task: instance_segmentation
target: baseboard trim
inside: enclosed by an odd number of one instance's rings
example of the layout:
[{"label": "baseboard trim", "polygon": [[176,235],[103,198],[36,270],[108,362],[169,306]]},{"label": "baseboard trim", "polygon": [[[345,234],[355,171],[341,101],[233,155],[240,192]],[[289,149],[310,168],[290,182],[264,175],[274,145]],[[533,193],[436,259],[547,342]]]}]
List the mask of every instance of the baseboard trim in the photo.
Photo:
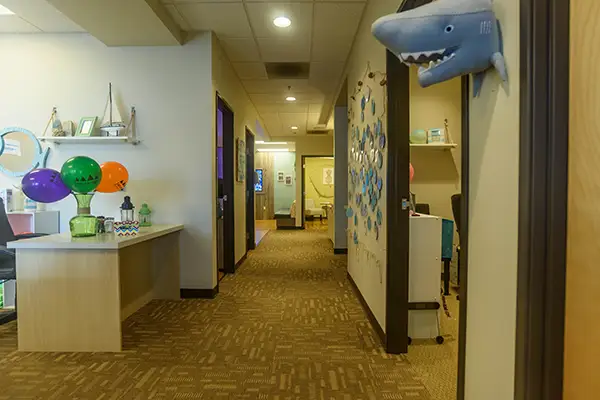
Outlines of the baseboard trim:
[{"label": "baseboard trim", "polygon": [[346,248],[334,248],[334,254],[348,254],[348,249]]},{"label": "baseboard trim", "polygon": [[183,299],[214,299],[219,291],[219,287],[217,283],[217,286],[211,289],[188,289],[184,288],[180,289],[180,297]]},{"label": "baseboard trim", "polygon": [[292,226],[279,226],[278,225],[277,230],[300,230],[304,229],[304,227]]},{"label": "baseboard trim", "polygon": [[246,252],[239,261],[235,264],[234,269],[235,270],[236,270],[246,261],[248,252]]},{"label": "baseboard trim", "polygon": [[386,347],[386,335],[384,331],[374,315],[371,310],[363,296],[358,287],[349,273],[347,273],[347,277],[353,288],[355,293],[357,296],[362,306],[365,311],[370,322],[372,326],[378,335],[380,339],[383,346]]}]

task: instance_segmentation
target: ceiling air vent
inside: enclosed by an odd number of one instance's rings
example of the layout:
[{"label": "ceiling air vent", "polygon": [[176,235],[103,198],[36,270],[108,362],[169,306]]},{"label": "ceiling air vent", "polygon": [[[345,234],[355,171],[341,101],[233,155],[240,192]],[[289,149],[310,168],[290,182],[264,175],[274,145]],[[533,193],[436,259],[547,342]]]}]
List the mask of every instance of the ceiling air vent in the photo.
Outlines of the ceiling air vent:
[{"label": "ceiling air vent", "polygon": [[284,63],[273,62],[269,63],[265,63],[265,67],[268,75],[268,79],[308,79],[309,75],[310,65],[309,63]]},{"label": "ceiling air vent", "polygon": [[318,124],[314,126],[312,130],[307,130],[307,135],[325,135],[327,134],[331,131],[328,129],[326,124]]}]

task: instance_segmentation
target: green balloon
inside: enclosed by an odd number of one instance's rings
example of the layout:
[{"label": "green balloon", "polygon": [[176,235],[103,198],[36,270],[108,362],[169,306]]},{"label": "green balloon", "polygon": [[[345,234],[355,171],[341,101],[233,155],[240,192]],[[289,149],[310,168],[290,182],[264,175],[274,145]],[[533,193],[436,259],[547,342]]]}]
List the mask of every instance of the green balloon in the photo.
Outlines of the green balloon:
[{"label": "green balloon", "polygon": [[84,156],[78,156],[68,159],[63,165],[61,169],[61,177],[65,185],[73,191],[79,193],[88,193],[94,191],[100,183],[102,176],[102,172],[98,163],[91,158]]}]

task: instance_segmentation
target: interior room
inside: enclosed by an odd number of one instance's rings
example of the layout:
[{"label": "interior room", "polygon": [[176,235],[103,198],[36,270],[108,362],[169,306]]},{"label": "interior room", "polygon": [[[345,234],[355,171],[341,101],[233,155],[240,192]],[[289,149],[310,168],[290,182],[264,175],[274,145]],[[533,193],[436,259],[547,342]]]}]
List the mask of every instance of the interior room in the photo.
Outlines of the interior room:
[{"label": "interior room", "polygon": [[334,157],[318,157],[304,156],[303,184],[304,190],[303,203],[304,207],[303,211],[305,222],[315,228],[315,223],[318,222],[322,229],[330,224],[328,219],[332,214],[332,209],[334,205]]}]

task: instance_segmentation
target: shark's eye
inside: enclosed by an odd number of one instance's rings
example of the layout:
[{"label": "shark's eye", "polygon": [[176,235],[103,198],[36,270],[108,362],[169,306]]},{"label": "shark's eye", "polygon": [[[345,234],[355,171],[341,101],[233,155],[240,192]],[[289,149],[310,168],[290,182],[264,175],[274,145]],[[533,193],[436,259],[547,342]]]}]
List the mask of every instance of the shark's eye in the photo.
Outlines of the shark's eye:
[{"label": "shark's eye", "polygon": [[454,30],[454,26],[453,25],[449,25],[445,27],[445,31],[446,33],[450,33]]}]

